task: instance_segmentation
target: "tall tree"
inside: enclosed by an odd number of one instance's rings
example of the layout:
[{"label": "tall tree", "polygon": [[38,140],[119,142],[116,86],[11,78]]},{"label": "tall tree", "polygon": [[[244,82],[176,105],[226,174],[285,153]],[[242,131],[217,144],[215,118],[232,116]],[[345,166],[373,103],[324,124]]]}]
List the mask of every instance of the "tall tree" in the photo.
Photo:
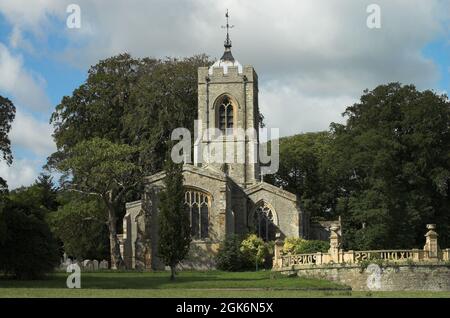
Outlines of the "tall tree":
[{"label": "tall tree", "polygon": [[[134,187],[123,193],[116,189],[117,185],[116,180],[110,180],[113,191],[105,190],[107,187],[98,188],[89,172],[97,166],[101,167],[104,163],[100,161],[87,160],[92,166],[77,164],[77,170],[67,166],[70,161],[73,165],[73,154],[80,150],[77,145],[101,137],[103,145],[106,142],[120,146],[129,145],[138,150],[126,158],[127,162],[141,169],[141,176],[151,174],[162,169],[164,154],[167,150],[166,141],[170,139],[172,129],[178,127],[186,127],[193,130],[193,121],[197,115],[197,108],[192,106],[197,103],[197,67],[209,64],[208,58],[202,55],[179,60],[173,59],[160,60],[147,58],[135,59],[128,54],[122,54],[101,61],[89,69],[87,80],[69,96],[65,96],[52,115],[51,122],[55,127],[54,136],[58,150],[49,157],[47,167],[59,169],[65,173],[65,180],[63,185],[73,190],[106,193],[111,197],[105,201],[114,202],[110,222],[110,233],[116,233],[112,220],[118,221],[124,212],[124,204],[126,200],[134,200],[140,198],[139,182],[130,182]],[[111,251],[118,251],[116,240],[112,237]],[[106,163],[110,162],[106,156]]]},{"label": "tall tree", "polygon": [[160,60],[147,58],[135,59],[128,54],[122,54],[100,61],[90,69],[87,80],[69,96],[65,96],[52,115],[51,122],[55,126],[54,137],[58,149],[48,160],[49,167],[62,160],[69,150],[79,142],[96,137],[100,137],[116,143],[123,143],[139,146],[140,150],[134,159],[143,169],[145,175],[151,174],[163,169],[163,161],[167,148],[166,144],[174,128],[185,127],[193,131],[194,120],[197,116],[197,82],[197,67],[210,64],[209,58],[203,55],[182,59],[172,59]]},{"label": "tall tree", "polygon": [[[8,99],[0,96],[0,153],[3,159],[9,165],[11,164],[13,159],[11,149],[11,145],[10,140],[8,134],[11,128],[11,124],[15,117],[15,107],[12,102]],[[0,175],[0,191],[3,191],[6,187],[6,181]]]},{"label": "tall tree", "polygon": [[110,258],[108,223],[108,214],[105,206],[101,199],[97,196],[90,196],[71,191],[64,191],[58,195],[58,202],[60,205],[56,211],[50,213],[47,219],[53,232],[57,238],[61,240],[64,251],[70,256],[80,259],[96,259],[101,260]]},{"label": "tall tree", "polygon": [[50,175],[45,173],[41,173],[36,180],[35,184],[41,191],[42,200],[44,207],[50,211],[56,210],[58,206],[57,197],[58,192],[56,187],[53,181],[53,177]]},{"label": "tall tree", "polygon": [[184,127],[190,130],[193,137],[194,127],[194,121],[197,117],[197,75],[198,67],[208,65],[212,62],[204,54],[183,59],[154,60],[146,58],[142,60],[137,82],[132,89],[131,96],[133,103],[128,105],[124,118],[124,134],[130,137],[132,144],[140,146],[139,163],[146,175],[154,173],[163,169],[164,160],[171,134],[175,128]]},{"label": "tall tree", "polygon": [[42,190],[38,185],[35,184],[29,187],[23,187],[12,191],[4,195],[3,199],[0,203],[0,215],[3,225],[0,225],[0,272],[8,274],[13,274],[18,278],[39,278],[44,274],[53,270],[59,261],[58,246],[45,219],[48,209],[44,206],[45,202]]},{"label": "tall tree", "polygon": [[81,142],[71,149],[67,157],[57,165],[59,170],[71,174],[72,178],[68,186],[70,190],[77,191],[99,197],[105,204],[108,214],[108,225],[110,241],[111,263],[113,268],[124,268],[124,263],[120,251],[120,243],[118,239],[116,226],[117,224],[118,212],[121,208],[121,200],[127,191],[137,186],[141,181],[141,175],[139,167],[130,160],[138,150],[138,148],[124,144],[115,144],[105,139],[97,138]]},{"label": "tall tree", "polygon": [[302,209],[312,217],[325,218],[336,218],[336,204],[338,196],[337,187],[335,186],[334,177],[336,173],[333,168],[332,152],[332,137],[330,133],[326,132],[319,132],[317,133],[306,133],[282,138],[279,140],[280,144],[280,165],[278,170],[275,174],[264,176],[266,181],[298,195],[301,200]]},{"label": "tall tree", "polygon": [[169,157],[165,164],[165,188],[160,195],[159,233],[158,252],[165,264],[171,268],[171,280],[175,280],[175,271],[176,267],[186,256],[189,250],[191,240],[190,223],[189,215],[186,212],[184,206],[184,193],[182,169],[182,164],[175,164]]},{"label": "tall tree", "polygon": [[23,279],[33,279],[42,277],[45,273],[50,272],[57,266],[59,259],[58,250],[58,246],[53,236],[47,223],[37,215],[24,210],[22,206],[11,200],[7,200],[4,210],[0,213],[6,226],[6,235],[0,239],[0,273],[12,274],[18,278]]},{"label": "tall tree", "polygon": [[345,125],[331,124],[334,136],[335,164],[340,167],[340,174],[348,179],[341,186],[345,188],[345,194],[340,198],[339,209],[342,214],[344,225],[344,236],[347,246],[354,248],[403,248],[423,245],[423,229],[426,223],[438,223],[441,243],[446,246],[450,241],[450,147],[450,103],[447,97],[428,90],[421,92],[411,85],[402,86],[398,82],[379,86],[371,91],[365,91],[359,102],[347,108],[345,114],[348,118]]}]

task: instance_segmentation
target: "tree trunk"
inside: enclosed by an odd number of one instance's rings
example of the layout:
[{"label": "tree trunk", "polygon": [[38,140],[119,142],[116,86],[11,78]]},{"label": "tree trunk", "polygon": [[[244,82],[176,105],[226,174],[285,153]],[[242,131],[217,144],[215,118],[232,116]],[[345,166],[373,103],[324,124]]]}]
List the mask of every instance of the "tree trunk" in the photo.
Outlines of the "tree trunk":
[{"label": "tree trunk", "polygon": [[171,265],[170,267],[171,271],[171,275],[170,279],[171,281],[175,280],[175,266]]},{"label": "tree trunk", "polygon": [[116,219],[114,207],[110,203],[106,206],[108,206],[108,224],[110,244],[111,269],[125,269],[125,264],[122,258],[120,251],[120,243],[117,236],[116,223],[117,217]]}]

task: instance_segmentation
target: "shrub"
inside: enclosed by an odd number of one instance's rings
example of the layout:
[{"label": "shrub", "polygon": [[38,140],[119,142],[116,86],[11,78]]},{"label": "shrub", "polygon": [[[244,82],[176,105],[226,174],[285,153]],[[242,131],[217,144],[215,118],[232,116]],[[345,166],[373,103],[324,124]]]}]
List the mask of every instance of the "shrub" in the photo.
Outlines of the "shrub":
[{"label": "shrub", "polygon": [[242,253],[246,263],[251,267],[255,268],[256,264],[260,267],[269,267],[271,262],[266,262],[270,256],[270,251],[269,244],[265,242],[259,237],[255,234],[251,234],[245,238],[241,243],[240,250]]},{"label": "shrub", "polygon": [[233,235],[227,237],[221,244],[219,248],[218,253],[216,257],[217,268],[221,270],[228,271],[236,271],[245,270],[248,265],[245,261],[243,254],[240,249],[242,240],[239,236]]},{"label": "shrub", "polygon": [[300,238],[289,237],[284,240],[283,251],[285,253],[294,254],[298,254],[299,247],[304,240]]},{"label": "shrub", "polygon": [[3,220],[6,230],[4,238],[0,244],[0,272],[2,271],[6,274],[11,274],[20,279],[36,279],[41,277],[46,273],[52,271],[59,262],[58,247],[47,224],[43,220],[32,214],[27,214],[20,210],[9,207],[3,210]]},{"label": "shrub", "polygon": [[329,242],[317,240],[305,240],[301,238],[286,238],[284,243],[283,250],[284,253],[298,254],[309,253],[323,252],[324,253],[328,252],[330,247]]},{"label": "shrub", "polygon": [[269,268],[272,264],[273,248],[273,243],[267,243],[265,242],[254,234],[251,234],[246,237],[236,236],[238,235],[229,236],[220,246],[216,259],[218,269],[228,271],[239,271],[255,269],[257,263],[259,267]]},{"label": "shrub", "polygon": [[313,253],[320,252],[325,253],[329,251],[330,246],[329,242],[325,241],[315,240],[307,240],[302,244],[301,253]]}]

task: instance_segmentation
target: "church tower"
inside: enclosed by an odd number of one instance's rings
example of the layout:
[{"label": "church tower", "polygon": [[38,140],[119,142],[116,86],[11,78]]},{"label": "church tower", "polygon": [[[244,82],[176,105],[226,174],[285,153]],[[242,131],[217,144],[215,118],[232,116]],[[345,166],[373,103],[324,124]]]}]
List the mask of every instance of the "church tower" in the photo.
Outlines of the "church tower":
[{"label": "church tower", "polygon": [[221,171],[226,174],[236,183],[244,188],[259,181],[260,170],[258,160],[259,138],[258,130],[260,117],[258,106],[258,77],[252,66],[242,66],[233,56],[231,50],[232,44],[229,34],[230,27],[228,20],[228,11],[226,15],[227,22],[225,27],[227,32],[224,44],[225,50],[221,58],[210,67],[199,67],[198,72],[198,115],[197,138],[195,150],[195,161],[197,165],[205,167],[209,166]]}]

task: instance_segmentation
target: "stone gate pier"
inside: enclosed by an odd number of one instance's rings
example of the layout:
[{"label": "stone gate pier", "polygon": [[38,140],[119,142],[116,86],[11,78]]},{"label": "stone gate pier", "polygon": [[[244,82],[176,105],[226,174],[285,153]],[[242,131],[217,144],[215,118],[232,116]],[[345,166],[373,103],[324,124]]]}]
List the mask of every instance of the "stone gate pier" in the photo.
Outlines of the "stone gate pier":
[{"label": "stone gate pier", "polygon": [[427,224],[426,242],[423,249],[397,250],[390,250],[344,251],[341,247],[341,239],[338,226],[331,227],[330,246],[328,253],[288,254],[283,253],[283,241],[277,240],[275,246],[275,254],[273,262],[273,270],[284,273],[295,274],[302,276],[326,279],[339,282],[350,286],[353,290],[380,291],[410,290],[437,291],[450,291],[450,249],[440,249],[435,224]]}]

